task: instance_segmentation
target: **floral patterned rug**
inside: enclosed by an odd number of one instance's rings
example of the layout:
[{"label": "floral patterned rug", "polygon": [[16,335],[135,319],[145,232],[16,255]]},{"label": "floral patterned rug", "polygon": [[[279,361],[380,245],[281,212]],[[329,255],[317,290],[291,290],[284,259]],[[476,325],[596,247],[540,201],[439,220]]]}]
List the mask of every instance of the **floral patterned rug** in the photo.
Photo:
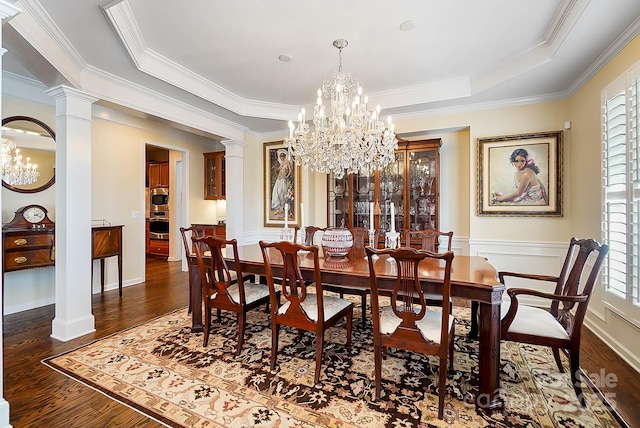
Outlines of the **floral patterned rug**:
[{"label": "floral patterned rug", "polygon": [[373,355],[370,317],[366,328],[362,327],[357,306],[353,327],[352,350],[346,350],[344,324],[327,332],[320,383],[313,385],[315,362],[315,339],[309,332],[299,336],[294,329],[281,328],[278,362],[275,373],[269,371],[271,336],[268,314],[260,310],[250,312],[244,348],[240,356],[235,356],[237,329],[235,317],[223,315],[222,324],[214,323],[207,348],[202,347],[202,333],[190,333],[190,318],[186,309],[175,312],[45,361],[47,365],[168,426],[175,427],[369,427],[413,428],[434,427],[620,427],[615,415],[588,386],[584,386],[588,407],[579,407],[567,373],[559,373],[549,348],[502,342],[501,383],[504,410],[489,416],[475,412],[473,379],[477,374],[478,342],[465,339],[469,326],[468,309],[456,308],[456,349],[453,374],[449,374],[444,421],[437,418],[437,388],[438,364],[434,357],[391,349],[384,361],[381,400],[373,402]]}]

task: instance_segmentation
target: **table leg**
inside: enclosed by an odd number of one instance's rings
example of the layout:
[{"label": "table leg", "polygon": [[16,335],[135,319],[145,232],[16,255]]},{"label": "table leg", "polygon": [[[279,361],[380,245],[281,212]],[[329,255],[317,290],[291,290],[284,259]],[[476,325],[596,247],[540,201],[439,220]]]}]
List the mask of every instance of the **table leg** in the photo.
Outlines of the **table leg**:
[{"label": "table leg", "polygon": [[106,259],[102,258],[100,260],[100,272],[101,286],[101,290],[102,294],[104,292],[105,276],[105,260]]},{"label": "table leg", "polygon": [[122,275],[122,255],[121,251],[118,255],[118,269],[119,289],[119,296],[122,297],[122,288],[123,284]]},{"label": "table leg", "polygon": [[499,383],[500,361],[500,304],[480,303],[479,318],[479,387],[478,394],[476,398],[476,408],[481,411],[490,412],[494,410],[502,408],[503,403],[500,397]]},{"label": "table leg", "polygon": [[[191,290],[190,294],[192,313],[192,325],[191,332],[203,332],[204,328],[202,316],[202,293],[200,273],[197,265],[194,260],[194,264],[189,266],[190,284]],[[191,263],[190,259],[189,263]]]}]

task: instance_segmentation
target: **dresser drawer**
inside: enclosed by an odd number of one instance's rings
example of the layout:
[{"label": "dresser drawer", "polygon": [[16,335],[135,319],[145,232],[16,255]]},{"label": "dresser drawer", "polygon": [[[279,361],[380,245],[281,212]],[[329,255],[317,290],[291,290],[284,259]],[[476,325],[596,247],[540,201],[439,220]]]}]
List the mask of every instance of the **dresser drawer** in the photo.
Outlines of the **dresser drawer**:
[{"label": "dresser drawer", "polygon": [[47,246],[52,246],[54,239],[54,233],[44,233],[42,234],[21,234],[12,236],[9,234],[6,235],[4,241],[4,246],[5,250],[24,248]]},{"label": "dresser drawer", "polygon": [[23,251],[16,250],[12,251],[5,251],[4,256],[4,269],[6,272],[30,268],[42,267],[55,265],[55,260],[52,260],[51,248],[44,248],[42,249],[38,249],[30,250],[26,249]]}]

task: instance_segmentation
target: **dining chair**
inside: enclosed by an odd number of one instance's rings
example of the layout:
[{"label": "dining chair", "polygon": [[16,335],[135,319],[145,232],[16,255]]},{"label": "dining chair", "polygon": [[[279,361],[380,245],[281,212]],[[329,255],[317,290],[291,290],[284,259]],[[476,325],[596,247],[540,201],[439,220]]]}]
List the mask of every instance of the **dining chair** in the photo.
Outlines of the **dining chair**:
[{"label": "dining chair", "polygon": [[[325,290],[339,294],[340,298],[344,298],[344,294],[351,295],[355,295],[360,296],[361,302],[361,310],[362,326],[366,327],[367,297],[369,291],[368,289],[347,284],[331,284],[325,283],[323,286]],[[353,238],[353,245],[347,256],[348,259],[354,259],[358,258],[363,259],[365,255],[364,250],[365,246],[365,242],[368,242],[368,230],[364,228],[349,228]],[[327,229],[310,226],[306,229],[312,228],[313,234],[318,231],[324,231]],[[375,242],[377,242],[379,234],[378,230],[375,231]],[[308,242],[313,242],[313,240]]]},{"label": "dining chair", "polygon": [[[306,226],[304,228],[303,245],[314,245],[315,236],[317,232],[324,232],[327,228],[323,228],[314,226]],[[297,237],[298,232],[301,228],[295,226],[294,238],[294,242],[298,242]]]},{"label": "dining chair", "polygon": [[[379,400],[381,393],[383,348],[392,347],[439,357],[439,373],[438,392],[439,396],[438,417],[443,419],[444,400],[446,392],[447,359],[449,364],[449,370],[453,370],[455,323],[454,317],[450,314],[450,289],[451,267],[454,256],[453,252],[437,253],[403,247],[396,249],[386,249],[376,250],[367,246],[366,251],[368,259],[372,307],[374,351],[375,393],[374,401]],[[442,281],[442,310],[431,309],[426,303],[420,282],[419,267],[420,262],[428,258],[444,261],[445,265]],[[373,255],[393,257],[396,273],[395,283],[389,305],[380,308],[378,278],[375,268],[376,263],[390,263],[385,257],[374,260]]]},{"label": "dining chair", "polygon": [[410,244],[417,239],[421,240],[420,241],[419,249],[435,252],[440,250],[441,238],[443,237],[447,237],[447,251],[451,251],[452,240],[453,236],[453,231],[443,232],[433,229],[424,229],[426,230],[413,231],[407,230],[405,234],[405,247],[412,247],[416,246]]},{"label": "dining chair", "polygon": [[[606,244],[600,244],[592,239],[580,239],[572,238],[559,276],[552,276],[502,271],[498,273],[499,281],[506,285],[505,278],[509,277],[551,282],[555,283],[555,291],[551,293],[525,288],[507,288],[508,300],[504,299],[502,305],[501,338],[505,340],[551,347],[559,372],[564,373],[559,351],[561,349],[568,351],[571,381],[579,402],[582,406],[586,405],[579,376],[580,372],[580,348],[581,330],[593,288],[597,280],[605,257],[609,248]],[[519,296],[533,296],[547,300],[549,307],[543,308],[519,303]]]},{"label": "dining chair", "polygon": [[[227,254],[232,249],[236,270],[234,277],[243,278],[239,260],[236,239],[228,240],[211,236],[198,237],[192,237],[194,244],[198,268],[200,273],[202,288],[202,295],[205,309],[204,318],[204,333],[203,346],[207,347],[211,326],[212,308],[217,309],[218,322],[221,323],[221,310],[236,312],[238,327],[238,342],[236,355],[240,354],[244,339],[247,312],[263,304],[270,304],[270,295],[268,287],[262,284],[256,284],[250,280],[244,281],[234,281],[231,272],[228,268],[221,250],[225,247]],[[210,252],[210,257],[205,257],[205,250]],[[274,298],[279,299],[277,292]]]},{"label": "dining chair", "polygon": [[[451,251],[453,231],[445,232],[441,232],[434,229],[425,229],[427,230],[413,231],[408,230],[405,234],[405,247],[412,247],[412,238],[416,238],[420,240],[420,244],[419,249],[434,252],[438,251],[440,248],[440,243],[439,238],[445,236],[447,237],[447,251]],[[424,297],[429,306],[442,306],[442,296],[439,294],[424,293]],[[453,303],[449,306],[452,311]]]},{"label": "dining chair", "polygon": [[187,259],[187,263],[189,274],[189,302],[188,313],[192,313],[192,270],[197,268],[197,262],[194,262],[190,256],[195,252],[192,250],[191,235],[197,238],[205,236],[204,228],[200,226],[192,226],[187,228],[183,227],[180,227],[180,230],[185,250],[185,256]]},{"label": "dining chair", "polygon": [[[346,322],[346,346],[349,350],[351,346],[352,320],[353,316],[353,303],[334,296],[324,295],[319,262],[319,247],[302,245],[285,241],[271,243],[259,242],[264,262],[267,281],[271,298],[271,320],[272,336],[271,371],[275,370],[277,356],[279,331],[281,325],[289,326],[301,330],[315,332],[316,344],[316,364],[314,382],[319,382],[323,352],[324,334],[327,329],[345,318]],[[308,292],[306,283],[302,276],[299,264],[300,251],[309,251],[304,257],[311,257],[313,261],[313,283],[315,287],[315,293]],[[284,304],[280,305],[276,298],[278,289],[284,299]],[[274,265],[282,265],[276,278],[273,269]]]}]

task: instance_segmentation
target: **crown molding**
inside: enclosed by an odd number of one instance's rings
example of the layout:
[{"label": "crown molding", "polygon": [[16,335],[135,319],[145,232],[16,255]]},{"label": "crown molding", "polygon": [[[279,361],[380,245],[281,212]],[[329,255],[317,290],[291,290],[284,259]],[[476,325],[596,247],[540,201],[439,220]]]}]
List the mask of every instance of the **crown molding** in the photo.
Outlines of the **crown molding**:
[{"label": "crown molding", "polygon": [[290,105],[246,99],[239,96],[175,62],[148,48],[127,0],[115,0],[102,6],[102,9],[132,60],[138,70],[198,96],[242,116],[248,116],[272,119],[286,120],[297,115],[298,107]]}]

